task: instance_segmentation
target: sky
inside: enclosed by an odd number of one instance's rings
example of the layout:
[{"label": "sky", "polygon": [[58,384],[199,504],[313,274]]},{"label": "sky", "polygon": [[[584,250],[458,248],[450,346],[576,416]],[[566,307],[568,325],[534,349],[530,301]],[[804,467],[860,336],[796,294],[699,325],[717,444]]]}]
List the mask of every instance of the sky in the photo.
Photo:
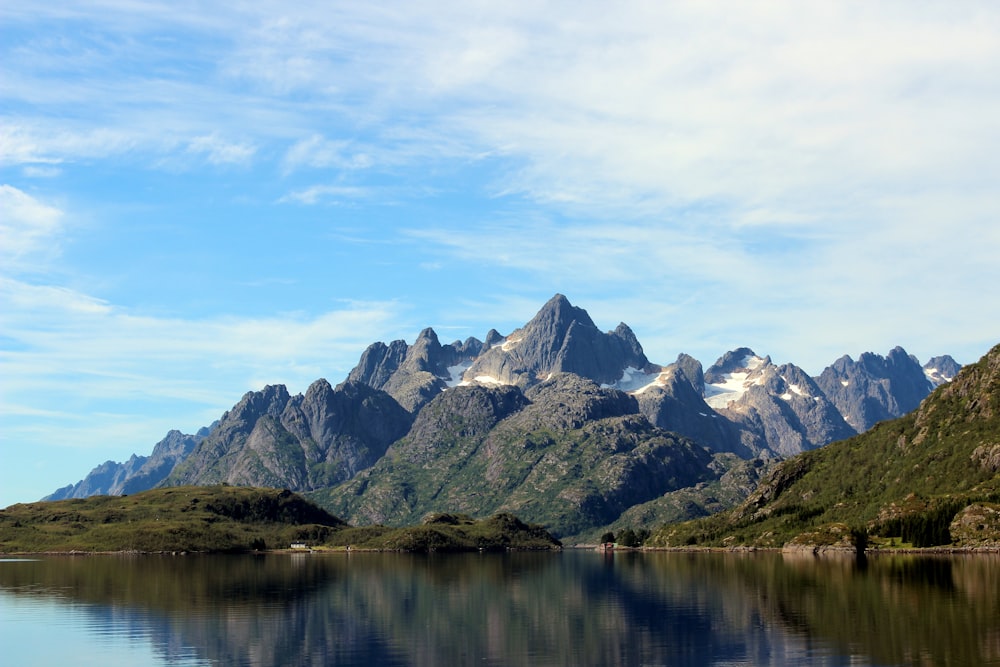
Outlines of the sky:
[{"label": "sky", "polygon": [[278,383],[299,394],[316,378],[342,382],[370,342],[413,339],[430,325],[443,342],[518,328],[557,292],[587,311],[602,330],[627,322],[654,363],[668,364],[684,351],[709,365],[728,350],[744,346],[817,375],[838,357],[902,346],[922,362],[942,353],[973,363],[1000,339],[1000,2],[782,2],[341,2],[5,1],[0,5],[0,507],[37,499],[82,478],[100,462],[148,454],[170,428],[192,433],[218,418],[247,391]]}]

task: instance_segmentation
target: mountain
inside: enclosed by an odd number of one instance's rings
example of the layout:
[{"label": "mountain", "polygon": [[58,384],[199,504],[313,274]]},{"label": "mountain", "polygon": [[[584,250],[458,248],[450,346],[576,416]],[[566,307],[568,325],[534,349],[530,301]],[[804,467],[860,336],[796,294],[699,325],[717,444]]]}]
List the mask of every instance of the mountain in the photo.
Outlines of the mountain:
[{"label": "mountain", "polygon": [[[750,450],[757,454],[772,452],[780,456],[790,456],[855,434],[836,407],[824,394],[815,381],[800,368],[791,364],[775,365],[767,358],[762,359],[751,354],[747,356],[754,368],[741,367],[723,374],[713,368],[706,375],[706,382],[717,391],[710,400],[719,413],[741,427],[743,432],[755,435],[748,443]],[[719,387],[730,387],[742,378],[742,386],[734,391],[719,391]],[[720,384],[710,384],[715,379],[721,380]]]},{"label": "mountain", "polygon": [[187,457],[208,433],[210,429],[201,429],[196,435],[188,435],[172,429],[154,448],[152,454],[148,457],[133,455],[129,460],[123,463],[108,461],[95,468],[82,480],[74,485],[68,485],[41,500],[45,501],[87,497],[95,495],[121,495],[149,489],[154,487],[167,477],[177,463]]},{"label": "mountain", "polygon": [[[714,452],[732,452],[749,459],[761,451],[761,447],[752,447],[756,440],[740,426],[711,408],[705,401],[702,388],[704,384],[699,362],[692,360],[697,366],[697,371],[690,368],[686,371],[682,365],[676,363],[666,367],[657,376],[655,381],[634,391],[640,411],[656,426],[691,438]],[[696,376],[697,380],[689,380],[688,373]]]},{"label": "mountain", "polygon": [[[894,544],[975,546],[1000,544],[1000,344],[977,363],[963,368],[952,381],[937,388],[915,411],[903,417],[879,423],[871,431],[786,460],[736,509],[701,520],[665,527],[654,536],[653,543],[665,546],[692,545],[820,546],[870,543],[889,548]],[[894,363],[905,363],[903,355],[896,353]],[[877,360],[865,359],[868,364],[879,367]]]},{"label": "mountain", "polygon": [[951,356],[947,355],[932,357],[923,367],[924,372],[933,387],[937,387],[952,380],[958,373],[961,369],[961,365],[956,362]]},{"label": "mountain", "polygon": [[408,435],[392,445],[380,461],[344,485],[308,495],[311,499],[352,523],[409,524],[432,512],[464,513],[479,516],[505,511],[548,527],[557,536],[571,535],[611,522],[631,506],[712,477],[709,452],[692,441],[655,427],[638,412],[637,400],[621,391],[602,388],[592,381],[570,373],[560,373],[523,391],[520,387],[472,385],[453,388],[433,399],[420,413]]},{"label": "mountain", "polygon": [[494,344],[483,350],[462,376],[465,381],[490,382],[528,387],[556,373],[573,373],[600,383],[616,383],[628,368],[647,370],[650,365],[632,331],[623,322],[614,331],[603,333],[597,328],[586,311],[571,304],[565,296],[557,294],[523,327],[514,331],[499,344]]},{"label": "mountain", "polygon": [[328,487],[351,478],[359,471],[370,466],[384,454],[388,446],[407,432],[413,417],[389,395],[362,383],[348,381],[334,389],[323,379],[313,383],[304,395],[291,396],[283,385],[269,386],[258,392],[248,392],[236,406],[222,416],[215,427],[162,483],[167,486],[179,485],[227,483],[237,485],[286,488],[297,491]]},{"label": "mountain", "polygon": [[422,331],[413,345],[409,346],[402,340],[394,341],[387,346],[381,342],[374,343],[365,350],[357,366],[350,373],[346,381],[364,384],[387,393],[411,413],[415,413],[435,396],[449,386],[458,383],[456,375],[461,373],[483,349],[483,344],[473,337],[462,343],[456,342],[442,346],[435,332],[428,328]]},{"label": "mountain", "polygon": [[885,357],[870,353],[863,353],[856,362],[846,355],[825,369],[817,379],[817,384],[835,405],[854,430],[859,433],[865,432],[880,421],[899,417],[915,409],[934,387],[917,360],[900,347],[896,347]]}]

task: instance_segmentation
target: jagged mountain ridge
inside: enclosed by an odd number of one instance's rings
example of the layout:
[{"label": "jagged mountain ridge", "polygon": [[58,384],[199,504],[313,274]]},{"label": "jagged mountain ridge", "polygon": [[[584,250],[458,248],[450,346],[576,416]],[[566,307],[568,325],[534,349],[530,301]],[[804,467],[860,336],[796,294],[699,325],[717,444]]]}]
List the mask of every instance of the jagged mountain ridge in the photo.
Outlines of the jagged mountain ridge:
[{"label": "jagged mountain ridge", "polygon": [[979,547],[1000,545],[1000,344],[978,362],[963,368],[952,381],[940,386],[920,403],[917,409],[898,419],[881,422],[865,433],[785,460],[735,509],[699,521],[664,527],[654,538],[662,546],[732,544],[813,548],[831,545],[859,547],[857,533],[886,548],[901,540],[919,547],[942,546]]},{"label": "jagged mountain ridge", "polygon": [[[483,343],[474,338],[442,345],[432,329],[425,329],[414,342],[375,343],[367,348],[345,382],[334,389],[325,379],[315,382],[304,395],[292,396],[280,385],[249,393],[214,425],[158,484],[229,484],[279,486],[305,492],[323,489],[349,481],[382,460],[387,453],[404,451],[394,445],[408,437],[407,457],[419,448],[412,443],[433,444],[427,431],[421,431],[423,411],[442,396],[468,386],[503,387],[531,403],[535,391],[553,378],[571,375],[627,397],[632,430],[653,429],[685,436],[714,453],[734,453],[743,458],[787,456],[855,433],[814,379],[793,365],[776,365],[745,347],[726,354],[706,371],[695,358],[683,354],[666,367],[649,362],[633,332],[624,323],[608,333],[600,332],[584,309],[574,307],[563,295],[555,295],[528,323],[506,337],[491,329]],[[898,368],[903,361],[880,364],[862,354],[866,361],[854,370],[858,378],[867,377],[867,385],[885,387],[870,400],[884,399],[887,411],[899,410],[906,400],[893,394],[898,383],[886,382],[876,374]],[[93,493],[120,493],[123,485],[101,487],[96,476],[79,484]],[[583,413],[574,427],[562,426],[563,431],[579,430],[606,417]],[[930,363],[939,375],[958,365],[948,357],[937,357]],[[525,423],[520,425],[523,444],[537,438]],[[441,419],[461,419],[458,407]],[[644,426],[633,420],[641,415]]]},{"label": "jagged mountain ridge", "polygon": [[172,429],[155,447],[149,457],[133,455],[127,462],[119,463],[109,460],[93,469],[83,480],[59,489],[41,500],[45,501],[88,497],[92,495],[123,495],[153,488],[165,479],[177,464],[189,455],[200,441],[210,433],[210,428],[203,428],[191,436]]},{"label": "jagged mountain ridge", "polygon": [[381,342],[374,343],[365,350],[358,364],[348,375],[347,382],[359,382],[386,392],[411,413],[415,413],[440,392],[456,382],[455,373],[471,363],[484,348],[484,344],[474,338],[469,338],[463,344],[458,341],[442,346],[434,330],[427,328],[422,331],[411,347],[401,340],[392,341],[388,346]]},{"label": "jagged mountain ridge", "polygon": [[348,381],[334,389],[323,379],[313,383],[304,395],[291,396],[283,385],[269,386],[259,392],[248,392],[236,406],[222,416],[217,424],[188,457],[177,465],[161,485],[204,485],[224,482],[235,485],[276,487],[304,491],[331,486],[349,479],[378,460],[390,444],[408,432],[412,416],[386,393],[362,383]]}]

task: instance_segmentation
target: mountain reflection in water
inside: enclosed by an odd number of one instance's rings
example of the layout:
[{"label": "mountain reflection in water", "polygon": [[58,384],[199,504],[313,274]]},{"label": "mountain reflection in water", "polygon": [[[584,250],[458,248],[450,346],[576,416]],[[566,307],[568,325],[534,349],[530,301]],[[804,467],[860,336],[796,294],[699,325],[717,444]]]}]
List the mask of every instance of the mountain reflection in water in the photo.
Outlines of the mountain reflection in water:
[{"label": "mountain reflection in water", "polygon": [[[335,554],[243,556],[79,556],[0,561],[0,645],[9,664],[45,664],[46,656],[67,655],[86,665],[85,656],[147,646],[145,655],[129,654],[127,664],[192,665],[768,665],[803,664],[818,665],[1000,665],[1000,557],[983,555],[946,557],[878,556],[859,566],[854,560],[773,554],[631,553],[564,552],[471,555]],[[37,640],[46,634],[59,642],[49,646]]]}]

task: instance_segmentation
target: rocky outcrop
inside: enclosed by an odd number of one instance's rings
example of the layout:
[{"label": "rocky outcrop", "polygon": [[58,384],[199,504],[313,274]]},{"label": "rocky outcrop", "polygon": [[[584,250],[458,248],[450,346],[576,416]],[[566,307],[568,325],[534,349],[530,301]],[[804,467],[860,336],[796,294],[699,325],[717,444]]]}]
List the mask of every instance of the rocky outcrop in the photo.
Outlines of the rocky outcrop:
[{"label": "rocky outcrop", "polygon": [[922,400],[930,393],[932,386],[919,362],[900,347],[895,347],[886,357],[866,352],[856,362],[849,356],[844,356],[825,369],[816,380],[818,385],[843,416],[846,422],[858,433],[865,432],[878,422],[899,417],[917,408]]},{"label": "rocky outcrop", "polygon": [[403,340],[397,340],[387,346],[380,342],[372,344],[363,354],[358,365],[349,373],[348,382],[359,382],[384,391],[410,412],[415,413],[449,385],[453,379],[453,368],[469,364],[481,351],[483,346],[478,340],[471,338],[462,343],[457,342],[442,346],[434,330],[427,328],[422,331],[412,346],[408,346]]},{"label": "rocky outcrop", "polygon": [[741,427],[744,433],[754,434],[750,448],[756,456],[768,451],[782,457],[791,456],[855,434],[836,408],[826,397],[814,381],[802,369],[790,364],[776,366],[767,361],[756,371],[757,377],[741,396],[719,412]]}]

